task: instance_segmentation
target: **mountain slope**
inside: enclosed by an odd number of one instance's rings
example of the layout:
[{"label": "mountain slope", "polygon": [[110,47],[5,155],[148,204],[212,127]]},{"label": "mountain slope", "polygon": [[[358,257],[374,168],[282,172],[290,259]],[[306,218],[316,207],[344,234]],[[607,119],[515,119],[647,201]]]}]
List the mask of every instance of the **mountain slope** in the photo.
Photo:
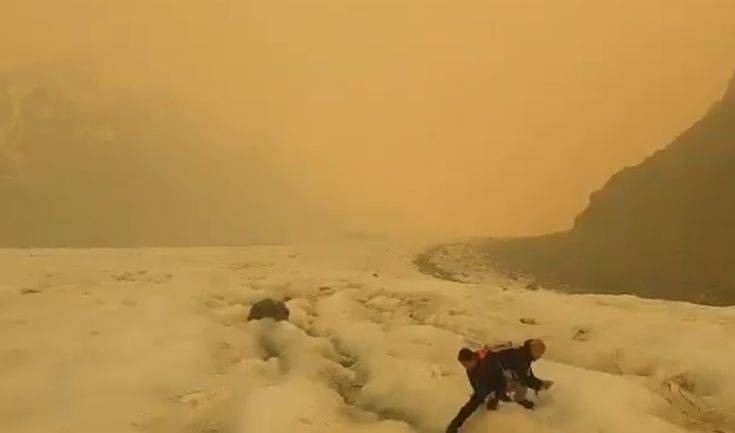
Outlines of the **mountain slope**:
[{"label": "mountain slope", "polygon": [[543,280],[575,286],[581,290],[609,293],[634,293],[645,296],[718,304],[735,304],[735,275],[732,271],[735,260],[735,228],[732,224],[735,208],[735,76],[723,97],[704,117],[665,148],[657,152],[638,166],[626,168],[614,175],[603,188],[591,196],[589,205],[576,219],[574,226],[570,231],[536,238],[489,241],[483,248],[493,261],[506,267],[534,274]]}]

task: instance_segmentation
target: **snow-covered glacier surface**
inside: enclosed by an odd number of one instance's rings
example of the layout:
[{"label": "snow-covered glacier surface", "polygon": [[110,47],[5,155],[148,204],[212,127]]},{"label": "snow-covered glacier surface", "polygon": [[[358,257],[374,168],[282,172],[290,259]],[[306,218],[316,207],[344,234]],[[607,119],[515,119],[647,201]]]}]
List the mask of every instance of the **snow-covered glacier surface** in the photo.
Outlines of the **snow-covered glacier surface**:
[{"label": "snow-covered glacier surface", "polygon": [[[735,310],[623,296],[569,295],[525,288],[524,284],[497,274],[471,284],[440,280],[419,272],[412,262],[416,248],[388,243],[357,244],[174,249],[0,250],[0,431],[18,433],[154,432],[217,433],[388,433],[441,432],[471,392],[464,372],[455,359],[457,350],[464,346],[541,337],[548,343],[548,355],[535,366],[536,375],[557,382],[550,391],[537,396],[537,409],[531,412],[514,405],[502,405],[497,412],[478,411],[465,426],[463,432],[548,433],[606,433],[735,432],[735,376],[731,358],[735,350]],[[286,300],[291,313],[290,322],[245,321],[251,304],[265,298]]]}]

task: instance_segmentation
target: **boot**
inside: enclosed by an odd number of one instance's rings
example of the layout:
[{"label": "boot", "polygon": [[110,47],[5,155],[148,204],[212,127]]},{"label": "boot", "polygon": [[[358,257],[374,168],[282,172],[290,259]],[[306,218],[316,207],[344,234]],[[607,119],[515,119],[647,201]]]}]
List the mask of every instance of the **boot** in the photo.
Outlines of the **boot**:
[{"label": "boot", "polygon": [[529,410],[533,410],[535,406],[535,403],[531,401],[527,400],[523,400],[516,402],[520,405]]},{"label": "boot", "polygon": [[489,398],[486,405],[487,410],[495,411],[498,407],[498,399],[494,398]]}]

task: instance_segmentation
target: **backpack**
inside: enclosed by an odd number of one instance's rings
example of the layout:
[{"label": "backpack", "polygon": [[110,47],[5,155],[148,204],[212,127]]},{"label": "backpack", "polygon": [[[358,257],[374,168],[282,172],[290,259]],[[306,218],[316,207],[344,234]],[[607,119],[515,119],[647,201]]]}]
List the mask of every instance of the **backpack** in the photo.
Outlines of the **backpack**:
[{"label": "backpack", "polygon": [[[506,341],[506,342],[490,345],[486,344],[481,348],[475,351],[476,355],[481,362],[483,360],[492,353],[496,353],[504,351],[510,349],[514,348],[512,341]],[[510,381],[517,380],[516,374],[511,370],[506,369],[502,364],[498,361],[497,365],[500,370],[506,381]]]},{"label": "backpack", "polygon": [[499,352],[505,350],[510,349],[514,347],[512,341],[509,340],[504,342],[491,345],[486,345],[483,347],[492,352]]},{"label": "backpack", "polygon": [[490,345],[486,344],[481,348],[475,351],[475,353],[480,360],[486,358],[489,354],[494,352],[498,352],[509,349],[513,347],[511,340],[506,342]]}]

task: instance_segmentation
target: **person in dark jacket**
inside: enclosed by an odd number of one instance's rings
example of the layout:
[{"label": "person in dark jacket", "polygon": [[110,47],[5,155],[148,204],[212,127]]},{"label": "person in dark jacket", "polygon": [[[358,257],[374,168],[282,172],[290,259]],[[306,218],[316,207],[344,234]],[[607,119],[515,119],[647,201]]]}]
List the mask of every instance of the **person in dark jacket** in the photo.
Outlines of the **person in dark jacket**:
[{"label": "person in dark jacket", "polygon": [[487,410],[497,410],[498,400],[509,402],[508,391],[513,392],[514,401],[527,409],[533,409],[534,403],[526,399],[527,389],[531,388],[537,391],[549,388],[553,385],[553,381],[544,381],[535,377],[531,368],[531,363],[541,357],[545,351],[545,344],[540,340],[527,340],[522,347],[505,349],[501,351],[494,352],[486,349],[476,352],[466,348],[461,349],[458,355],[458,359],[466,369],[468,377],[473,389],[472,395],[448,426],[446,433],[456,433],[469,416],[487,399]]},{"label": "person in dark jacket", "polygon": [[534,409],[534,403],[526,398],[528,388],[533,389],[537,393],[542,390],[547,390],[553,385],[553,381],[544,380],[538,379],[534,374],[530,364],[542,357],[546,349],[545,343],[541,340],[537,339],[527,340],[521,347],[504,350],[497,353],[496,357],[504,376],[506,389],[514,394],[514,401],[527,409]]}]

